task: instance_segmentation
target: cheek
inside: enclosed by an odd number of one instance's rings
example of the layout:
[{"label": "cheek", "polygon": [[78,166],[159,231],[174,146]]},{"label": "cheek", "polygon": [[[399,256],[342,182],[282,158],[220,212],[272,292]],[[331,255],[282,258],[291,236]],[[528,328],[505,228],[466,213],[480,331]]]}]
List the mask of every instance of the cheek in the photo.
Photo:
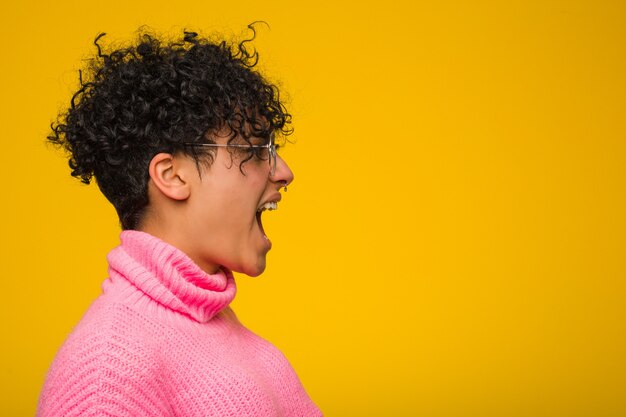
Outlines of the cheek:
[{"label": "cheek", "polygon": [[254,161],[250,160],[243,165],[245,176],[239,171],[239,163],[235,160],[228,170],[218,165],[217,169],[211,171],[207,174],[212,176],[204,186],[195,204],[194,215],[204,219],[206,225],[215,228],[214,232],[226,232],[229,228],[234,231],[247,228],[256,223],[256,210],[268,186],[268,174],[269,168],[264,170],[265,165],[261,166],[258,164],[267,161]]},{"label": "cheek", "polygon": [[242,234],[250,230],[253,223],[256,223],[256,207],[258,203],[249,197],[250,193],[245,190],[238,190],[237,192],[231,191],[217,194],[212,197],[207,198],[203,216],[207,233],[220,236],[224,243],[242,238]]}]

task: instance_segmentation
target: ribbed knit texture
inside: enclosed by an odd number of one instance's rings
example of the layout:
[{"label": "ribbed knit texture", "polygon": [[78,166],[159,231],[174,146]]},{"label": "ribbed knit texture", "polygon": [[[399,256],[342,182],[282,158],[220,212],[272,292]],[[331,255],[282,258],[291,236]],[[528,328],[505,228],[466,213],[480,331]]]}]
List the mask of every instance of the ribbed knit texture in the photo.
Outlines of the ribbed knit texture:
[{"label": "ribbed knit texture", "polygon": [[321,412],[309,398],[291,366],[279,350],[241,325],[229,306],[237,291],[231,271],[221,270],[213,276],[204,272],[180,250],[146,233],[138,231],[122,231],[121,244],[108,254],[109,278],[103,282],[103,293],[91,306],[59,351],[49,371],[39,401],[37,416],[203,416],[281,416],[288,417],[321,416]]}]

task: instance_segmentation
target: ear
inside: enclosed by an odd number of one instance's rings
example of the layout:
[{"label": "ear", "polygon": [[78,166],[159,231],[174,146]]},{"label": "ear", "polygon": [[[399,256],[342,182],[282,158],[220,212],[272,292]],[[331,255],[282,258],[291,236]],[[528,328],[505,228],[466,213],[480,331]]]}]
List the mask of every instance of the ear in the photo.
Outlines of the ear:
[{"label": "ear", "polygon": [[191,190],[190,184],[187,177],[188,172],[188,167],[181,158],[177,158],[171,154],[167,153],[159,153],[152,158],[149,167],[149,174],[152,181],[156,188],[164,195],[175,200],[185,200],[189,197]]}]

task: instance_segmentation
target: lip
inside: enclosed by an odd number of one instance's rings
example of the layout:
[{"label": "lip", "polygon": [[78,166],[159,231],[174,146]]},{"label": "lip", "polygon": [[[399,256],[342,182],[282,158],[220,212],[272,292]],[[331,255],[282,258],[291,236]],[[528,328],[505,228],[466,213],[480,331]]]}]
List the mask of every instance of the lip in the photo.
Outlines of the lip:
[{"label": "lip", "polygon": [[269,202],[280,202],[282,198],[282,195],[279,193],[275,193],[269,198],[263,201],[257,208],[257,210],[261,208],[265,204]]}]

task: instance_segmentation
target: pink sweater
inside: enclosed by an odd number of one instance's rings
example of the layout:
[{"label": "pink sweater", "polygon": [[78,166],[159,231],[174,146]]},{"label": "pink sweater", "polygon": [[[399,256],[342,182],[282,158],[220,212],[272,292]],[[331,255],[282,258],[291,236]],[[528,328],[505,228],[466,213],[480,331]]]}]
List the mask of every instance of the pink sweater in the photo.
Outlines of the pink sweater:
[{"label": "pink sweater", "polygon": [[204,272],[180,250],[146,233],[137,231],[122,231],[121,244],[108,254],[109,278],[103,282],[103,293],[91,306],[59,351],[49,371],[39,401],[37,416],[238,416],[321,416],[321,412],[309,398],[291,366],[279,350],[241,325],[229,305],[237,292],[231,271],[224,270],[212,276]]}]

